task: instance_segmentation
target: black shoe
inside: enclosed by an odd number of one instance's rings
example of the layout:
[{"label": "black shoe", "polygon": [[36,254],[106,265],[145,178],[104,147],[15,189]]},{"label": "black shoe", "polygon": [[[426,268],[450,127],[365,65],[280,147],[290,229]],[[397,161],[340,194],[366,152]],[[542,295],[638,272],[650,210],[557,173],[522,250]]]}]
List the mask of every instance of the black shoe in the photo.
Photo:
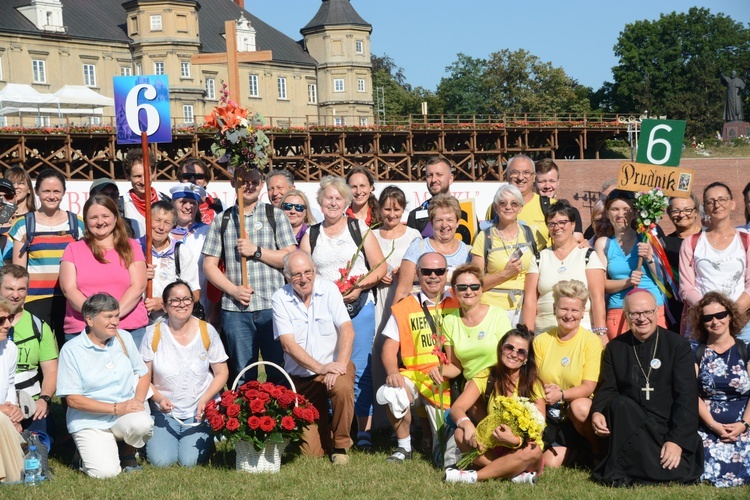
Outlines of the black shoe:
[{"label": "black shoe", "polygon": [[386,459],[387,462],[399,463],[403,463],[403,462],[412,458],[412,451],[407,451],[399,446],[393,453],[393,454]]}]

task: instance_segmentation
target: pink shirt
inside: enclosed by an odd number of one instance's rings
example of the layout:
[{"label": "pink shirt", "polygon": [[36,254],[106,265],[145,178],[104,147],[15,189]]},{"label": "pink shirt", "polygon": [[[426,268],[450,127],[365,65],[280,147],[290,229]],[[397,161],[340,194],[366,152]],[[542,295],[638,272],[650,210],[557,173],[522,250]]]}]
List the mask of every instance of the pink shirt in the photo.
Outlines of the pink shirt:
[{"label": "pink shirt", "polygon": [[[78,289],[84,296],[89,297],[99,292],[105,292],[120,300],[130,285],[130,275],[128,269],[124,267],[117,253],[114,249],[105,253],[105,260],[109,261],[105,263],[98,262],[83,239],[68,245],[63,254],[61,261],[73,263],[76,269],[76,285]],[[145,327],[148,323],[148,317],[144,302],[142,298],[133,310],[120,320],[119,329],[130,330]],[[64,322],[64,331],[69,334],[80,333],[85,327],[85,323],[81,313],[76,311],[68,302]],[[133,252],[133,262],[146,261],[140,245],[135,239],[129,239]]]}]

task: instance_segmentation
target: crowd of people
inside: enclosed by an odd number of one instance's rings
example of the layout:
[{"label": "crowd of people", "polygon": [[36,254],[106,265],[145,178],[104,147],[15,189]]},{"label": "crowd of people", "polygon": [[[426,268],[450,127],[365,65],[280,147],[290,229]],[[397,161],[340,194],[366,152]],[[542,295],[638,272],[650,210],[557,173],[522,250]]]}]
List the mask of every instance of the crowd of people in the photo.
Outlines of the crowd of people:
[{"label": "crowd of people", "polygon": [[[659,236],[675,276],[674,294],[665,294],[653,248],[635,230],[634,195],[606,182],[591,214],[592,226],[583,231],[579,210],[556,196],[561,171],[554,162],[515,155],[472,242],[458,230],[465,213],[450,191],[454,176],[449,162],[436,156],[425,163],[425,180],[431,197],[410,211],[404,191],[392,184],[375,193],[375,179],[367,168],[352,168],[345,178],[330,176],[320,182],[315,210],[287,170],[240,170],[232,182],[243,202],[226,208],[207,193],[212,171],[198,158],[186,159],[177,171],[179,182],[166,193],[146,192],[142,152],[130,150],[123,166],[132,188],[123,195],[109,178],[93,181],[81,216],[61,209],[67,179],[54,170],[41,171],[33,183],[22,167],[8,168],[0,182],[0,196],[16,209],[0,229],[0,369],[0,480],[19,481],[24,445],[33,436],[46,446],[75,446],[74,467],[95,478],[140,470],[144,459],[156,467],[207,464],[215,442],[203,415],[225,386],[257,379],[258,370],[243,370],[260,359],[283,366],[299,392],[316,407],[320,419],[304,430],[300,452],[346,465],[351,447],[372,451],[374,428],[391,427],[396,445],[386,461],[403,464],[414,457],[413,430],[422,427],[421,449],[445,472],[445,481],[472,483],[493,478],[535,484],[545,467],[588,465],[594,479],[608,485],[709,482],[717,486],[750,485],[750,392],[746,316],[750,303],[750,233],[730,223],[736,204],[729,186],[715,181],[699,196],[670,199],[667,214],[676,231]],[[510,398],[526,398],[546,422],[539,443],[503,423],[491,430],[496,446],[485,450],[477,428]],[[61,397],[66,422],[52,422],[50,411],[54,396]],[[286,385],[284,375],[268,370],[268,381]],[[457,465],[474,449],[482,452],[466,467]],[[750,187],[743,192],[748,221]],[[269,202],[259,201],[265,183]]]}]

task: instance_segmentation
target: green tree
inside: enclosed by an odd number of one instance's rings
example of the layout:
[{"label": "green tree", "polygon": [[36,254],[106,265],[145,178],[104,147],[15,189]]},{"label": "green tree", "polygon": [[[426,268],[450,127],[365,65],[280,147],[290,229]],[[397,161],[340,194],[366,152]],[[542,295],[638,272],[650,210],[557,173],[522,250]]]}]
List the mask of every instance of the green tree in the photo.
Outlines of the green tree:
[{"label": "green tree", "polygon": [[487,103],[489,92],[486,81],[487,60],[472,57],[459,52],[456,61],[445,69],[449,76],[441,79],[437,89],[437,95],[444,104],[445,112],[451,114],[486,114],[490,112]]},{"label": "green tree", "polygon": [[414,88],[407,82],[403,68],[398,66],[392,58],[386,54],[381,57],[373,54],[371,60],[373,67],[372,73],[373,85],[373,100],[377,103],[377,93],[379,88],[383,89],[386,119],[421,113],[421,103],[424,101],[428,102],[428,111],[432,114],[442,112],[443,108],[442,103],[432,91],[419,87]]},{"label": "green tree", "polygon": [[723,14],[712,14],[708,9],[693,7],[686,13],[663,14],[657,21],[642,20],[625,26],[613,50],[620,61],[613,69],[614,83],[605,85],[601,102],[609,102],[615,111],[642,114],[646,109],[650,115],[666,115],[670,118],[687,120],[687,134],[703,137],[712,135],[722,127],[722,112],[725,94],[719,75],[721,69],[736,69],[742,78],[750,77],[750,29]]}]

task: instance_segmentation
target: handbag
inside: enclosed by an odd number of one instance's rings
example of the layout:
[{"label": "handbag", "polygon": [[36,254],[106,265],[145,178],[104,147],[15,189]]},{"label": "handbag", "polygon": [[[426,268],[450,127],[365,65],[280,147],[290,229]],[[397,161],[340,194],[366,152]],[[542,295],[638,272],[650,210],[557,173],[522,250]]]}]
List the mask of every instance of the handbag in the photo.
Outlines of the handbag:
[{"label": "handbag", "polygon": [[354,318],[358,315],[361,310],[365,305],[369,296],[369,290],[364,290],[358,297],[354,302],[345,303],[346,308],[350,318]]}]

